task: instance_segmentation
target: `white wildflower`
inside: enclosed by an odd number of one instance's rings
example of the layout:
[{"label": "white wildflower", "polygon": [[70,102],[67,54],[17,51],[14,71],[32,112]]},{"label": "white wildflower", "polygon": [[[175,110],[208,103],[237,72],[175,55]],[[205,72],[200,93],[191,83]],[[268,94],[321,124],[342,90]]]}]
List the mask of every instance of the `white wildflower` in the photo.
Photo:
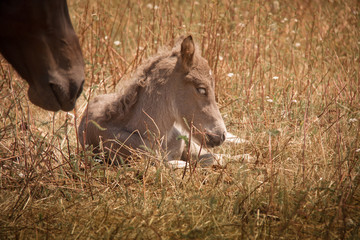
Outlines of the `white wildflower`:
[{"label": "white wildflower", "polygon": [[271,79],[276,80],[280,79],[279,78],[278,76],[275,76]]},{"label": "white wildflower", "polygon": [[290,101],[293,103],[297,103],[297,101],[298,100],[294,99]]},{"label": "white wildflower", "polygon": [[231,78],[232,77],[234,76],[234,73],[231,73],[231,72],[226,75]]},{"label": "white wildflower", "polygon": [[298,41],[296,44],[295,42],[295,47],[297,47],[297,48],[301,46],[301,45]]},{"label": "white wildflower", "polygon": [[358,150],[357,148],[355,152],[359,153],[360,151],[360,147]]},{"label": "white wildflower", "polygon": [[105,36],[104,39],[107,40],[108,38],[108,36]]},{"label": "white wildflower", "polygon": [[114,43],[116,46],[120,45],[120,41],[116,40],[115,42],[114,40]]},{"label": "white wildflower", "polygon": [[219,56],[219,60],[222,61],[223,59],[223,57],[221,56]]},{"label": "white wildflower", "polygon": [[269,96],[267,96],[265,97],[267,102],[272,103],[273,102],[273,98],[272,100]]},{"label": "white wildflower", "polygon": [[153,9],[157,10],[159,7],[160,6],[154,5],[151,3],[149,3],[145,6],[149,9]]},{"label": "white wildflower", "polygon": [[273,4],[273,11],[278,12],[280,8],[280,6],[279,1],[274,1]]},{"label": "white wildflower", "polygon": [[349,123],[353,123],[359,121],[355,118],[351,118],[347,121],[349,121]]}]

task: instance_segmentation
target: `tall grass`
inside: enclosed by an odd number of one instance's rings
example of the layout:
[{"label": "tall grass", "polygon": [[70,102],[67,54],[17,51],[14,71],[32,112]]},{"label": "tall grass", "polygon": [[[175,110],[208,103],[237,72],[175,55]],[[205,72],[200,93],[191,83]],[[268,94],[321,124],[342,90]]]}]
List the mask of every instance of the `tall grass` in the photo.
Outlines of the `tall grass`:
[{"label": "tall grass", "polygon": [[[360,4],[356,1],[170,1],[70,0],[69,5],[71,18],[79,36],[86,64],[86,82],[83,95],[79,98],[76,111],[53,113],[46,112],[30,104],[26,95],[26,85],[4,60],[0,60],[1,115],[0,142],[0,237],[6,239],[50,238],[67,239],[101,238],[106,239],[233,239],[358,239],[360,223],[360,77],[359,73],[360,23]],[[125,166],[102,165],[96,162],[92,153],[81,148],[77,140],[76,127],[89,99],[98,94],[115,91],[141,62],[164,45],[171,46],[176,36],[192,33],[215,74],[217,100],[229,132],[246,139],[247,143],[237,145],[228,143],[213,151],[232,155],[224,168],[197,169],[192,173],[168,169],[154,159],[162,158],[156,152],[147,154]],[[249,153],[253,157],[246,159],[237,156]]]}]

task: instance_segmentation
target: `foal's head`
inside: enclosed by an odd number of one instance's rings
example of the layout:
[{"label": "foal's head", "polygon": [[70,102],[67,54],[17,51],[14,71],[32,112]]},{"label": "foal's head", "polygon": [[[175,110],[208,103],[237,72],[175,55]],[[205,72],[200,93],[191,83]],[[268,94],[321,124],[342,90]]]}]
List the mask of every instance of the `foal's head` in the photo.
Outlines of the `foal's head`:
[{"label": "foal's head", "polygon": [[177,110],[177,120],[183,127],[188,129],[191,124],[192,123],[196,130],[193,133],[194,138],[201,143],[204,139],[207,147],[213,147],[222,144],[225,139],[226,128],[216,103],[214,89],[215,85],[214,78],[207,61],[196,51],[194,42],[191,36],[189,36],[182,41],[177,63],[175,68],[176,76],[176,83],[173,89],[173,93],[175,96],[175,102]]}]

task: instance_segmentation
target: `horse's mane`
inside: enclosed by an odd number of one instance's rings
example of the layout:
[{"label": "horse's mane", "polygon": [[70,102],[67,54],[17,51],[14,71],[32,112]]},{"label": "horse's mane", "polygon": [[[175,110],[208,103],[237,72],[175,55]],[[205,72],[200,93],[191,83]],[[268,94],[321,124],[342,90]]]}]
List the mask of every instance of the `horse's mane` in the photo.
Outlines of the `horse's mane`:
[{"label": "horse's mane", "polygon": [[138,100],[141,89],[155,85],[151,82],[159,79],[153,79],[148,77],[151,73],[156,67],[159,62],[169,57],[178,55],[180,51],[180,47],[181,41],[185,37],[181,37],[176,40],[173,48],[171,49],[164,47],[159,50],[158,53],[150,57],[137,67],[135,71],[129,79],[122,83],[121,88],[117,94],[116,99],[105,106],[104,112],[107,120],[123,118],[130,110]]}]

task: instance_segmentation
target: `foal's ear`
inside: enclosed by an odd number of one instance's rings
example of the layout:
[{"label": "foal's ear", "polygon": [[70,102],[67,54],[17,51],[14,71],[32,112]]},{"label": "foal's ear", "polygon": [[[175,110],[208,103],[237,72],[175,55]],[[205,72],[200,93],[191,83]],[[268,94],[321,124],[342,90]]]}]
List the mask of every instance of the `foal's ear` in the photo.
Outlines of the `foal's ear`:
[{"label": "foal's ear", "polygon": [[189,36],[185,38],[181,44],[181,52],[182,64],[185,70],[188,72],[193,64],[193,61],[195,49],[195,47],[192,36],[190,34]]}]

